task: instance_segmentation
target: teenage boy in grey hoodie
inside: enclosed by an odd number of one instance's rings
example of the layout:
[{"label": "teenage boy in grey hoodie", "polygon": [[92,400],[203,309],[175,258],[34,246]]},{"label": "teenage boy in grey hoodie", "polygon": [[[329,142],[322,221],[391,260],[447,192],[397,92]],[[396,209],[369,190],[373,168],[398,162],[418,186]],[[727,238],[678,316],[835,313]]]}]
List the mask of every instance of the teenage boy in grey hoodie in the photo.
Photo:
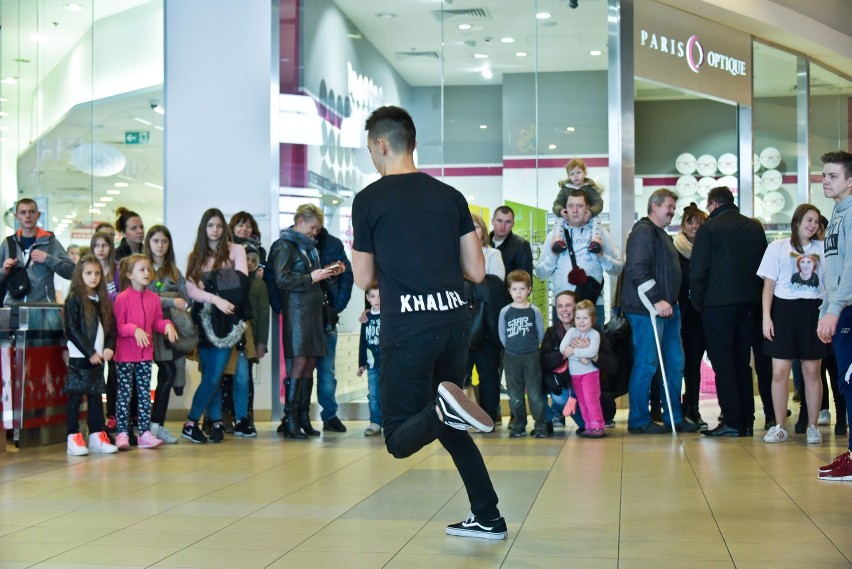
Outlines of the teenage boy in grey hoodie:
[{"label": "teenage boy in grey hoodie", "polygon": [[4,239],[0,245],[0,258],[3,264],[0,273],[0,283],[4,283],[14,266],[26,266],[31,289],[27,295],[17,300],[6,294],[4,305],[26,302],[56,302],[54,283],[54,273],[70,281],[75,265],[62,245],[51,232],[45,230],[38,226],[40,214],[36,202],[28,197],[17,201],[15,212],[20,228],[12,237],[15,241],[16,256],[10,258],[9,239]]},{"label": "teenage boy in grey hoodie", "polygon": [[[840,391],[846,396],[847,418],[852,420],[852,259],[849,248],[852,237],[852,154],[843,150],[824,154],[821,158],[823,165],[823,188],[825,196],[834,200],[835,205],[825,238],[826,294],[821,310],[817,333],[824,343],[833,343],[838,366]],[[820,467],[818,477],[823,480],[852,481],[852,459],[849,452],[844,452],[830,464]],[[852,434],[850,434],[849,449],[852,452]]]}]

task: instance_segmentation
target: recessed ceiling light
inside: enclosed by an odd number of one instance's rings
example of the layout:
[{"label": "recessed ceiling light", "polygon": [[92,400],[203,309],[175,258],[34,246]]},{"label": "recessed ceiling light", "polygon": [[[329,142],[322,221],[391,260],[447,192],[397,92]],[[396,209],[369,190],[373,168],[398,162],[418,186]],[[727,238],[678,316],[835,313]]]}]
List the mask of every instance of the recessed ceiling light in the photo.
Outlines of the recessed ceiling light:
[{"label": "recessed ceiling light", "polygon": [[484,59],[488,58],[488,54],[476,53],[472,56],[475,58],[480,59]]},{"label": "recessed ceiling light", "polygon": [[43,34],[37,33],[33,33],[28,35],[28,40],[35,43],[44,43],[48,41],[48,37]]},{"label": "recessed ceiling light", "polygon": [[139,117],[134,117],[134,120],[138,122],[147,126],[149,126],[153,125],[153,123],[147,120],[143,119]]},{"label": "recessed ceiling light", "polygon": [[114,185],[114,187],[121,188],[130,186],[129,185],[129,184],[125,182],[115,182]]},{"label": "recessed ceiling light", "polygon": [[385,13],[378,13],[377,12],[376,17],[382,19],[393,19],[397,17],[397,13],[391,13],[387,12]]},{"label": "recessed ceiling light", "polygon": [[459,24],[458,27],[458,29],[463,30],[468,30],[472,28],[472,25],[470,24]]},{"label": "recessed ceiling light", "polygon": [[481,73],[484,78],[487,79],[491,79],[493,76],[492,70],[488,68],[484,68]]},{"label": "recessed ceiling light", "polygon": [[81,11],[83,10],[83,6],[81,4],[77,3],[66,3],[65,5],[64,3],[64,8],[70,11]]},{"label": "recessed ceiling light", "polygon": [[17,79],[18,78],[9,76],[10,77],[5,77],[1,79],[0,78],[0,83],[4,84],[13,85],[17,83]]},{"label": "recessed ceiling light", "polygon": [[4,111],[0,111],[0,117],[5,117],[9,115],[9,113]]},{"label": "recessed ceiling light", "polygon": [[104,202],[111,202],[115,199],[109,196],[103,196],[105,197],[101,197],[99,201]]},{"label": "recessed ceiling light", "polygon": [[593,56],[600,56],[602,53],[602,51],[598,50],[592,50],[588,53]]},{"label": "recessed ceiling light", "polygon": [[513,38],[509,37],[505,37],[500,39],[501,43],[510,44],[515,43],[516,40]]},{"label": "recessed ceiling light", "polygon": [[164,186],[149,182],[143,182],[143,185],[156,189],[160,190],[164,190]]},{"label": "recessed ceiling light", "polygon": [[101,210],[93,207],[93,208],[88,209],[89,213],[96,214],[100,214],[101,212]]},{"label": "recessed ceiling light", "polygon": [[555,144],[549,144],[548,147],[548,149],[553,150],[557,148]]},{"label": "recessed ceiling light", "polygon": [[162,115],[164,115],[165,111],[163,106],[160,104],[155,105],[157,106],[152,107],[152,110],[156,113]]},{"label": "recessed ceiling light", "polygon": [[517,52],[514,54],[518,57],[527,57],[528,55],[528,53],[524,52]]},{"label": "recessed ceiling light", "polygon": [[547,12],[540,12],[535,15],[536,19],[545,20],[550,18],[553,16],[549,13]]},{"label": "recessed ceiling light", "polygon": [[570,126],[565,129],[569,132],[575,132],[575,128]]},{"label": "recessed ceiling light", "polygon": [[94,207],[99,208],[105,207],[106,204],[99,201],[93,204]]},{"label": "recessed ceiling light", "polygon": [[114,189],[109,189],[111,190],[107,190],[107,194],[112,195],[120,195],[122,191]]},{"label": "recessed ceiling light", "polygon": [[489,127],[485,124],[482,124],[478,127],[481,129],[486,129]]},{"label": "recessed ceiling light", "polygon": [[468,201],[471,202],[475,200],[475,196],[471,194],[472,195],[468,195],[467,198]]},{"label": "recessed ceiling light", "polygon": [[6,97],[0,97],[0,102],[8,102],[8,98]]}]

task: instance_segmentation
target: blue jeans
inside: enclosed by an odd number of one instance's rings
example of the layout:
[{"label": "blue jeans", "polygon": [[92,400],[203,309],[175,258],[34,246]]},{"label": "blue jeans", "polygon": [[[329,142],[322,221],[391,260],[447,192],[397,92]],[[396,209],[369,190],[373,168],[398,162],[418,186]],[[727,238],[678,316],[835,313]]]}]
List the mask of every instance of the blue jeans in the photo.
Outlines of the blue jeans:
[{"label": "blue jeans", "polygon": [[[570,395],[576,398],[576,394],[570,389],[564,389],[560,395],[550,394],[552,405],[548,407],[548,420],[551,421],[557,416],[562,416],[562,412],[566,403]],[[585,422],[582,416],[579,405],[577,405],[574,413],[570,417],[575,423],[579,429],[585,429]]]},{"label": "blue jeans", "polygon": [[380,395],[380,368],[371,368],[366,370],[368,378],[368,396],[369,406],[370,422],[375,424],[382,425],[382,419]]},{"label": "blue jeans", "polygon": [[335,374],[335,364],[336,350],[338,335],[336,327],[333,331],[325,335],[327,351],[325,356],[318,358],[316,366],[317,376],[317,401],[321,408],[321,420],[324,422],[333,418],[337,415],[338,407],[335,396],[337,384],[337,380]]},{"label": "blue jeans", "polygon": [[231,352],[231,348],[205,347],[198,348],[199,360],[202,368],[201,381],[193,397],[191,408],[187,419],[197,423],[206,408],[209,412],[211,421],[220,421],[222,417],[222,395],[220,385],[223,373]]},{"label": "blue jeans", "polygon": [[[650,316],[627,313],[627,318],[631,326],[634,349],[634,362],[629,382],[629,390],[630,406],[628,420],[628,428],[640,428],[651,422],[649,404],[651,381],[660,365]],[[673,417],[669,417],[668,406],[663,404],[663,422],[678,424],[683,421],[681,406],[681,393],[684,356],[680,334],[681,321],[679,307],[675,304],[672,316],[665,318],[656,317],[657,331],[659,335],[669,394],[671,400]]]},{"label": "blue jeans", "polygon": [[248,360],[244,351],[237,351],[237,363],[235,372],[233,378],[233,393],[235,420],[238,421],[248,418],[249,375],[249,367]]}]

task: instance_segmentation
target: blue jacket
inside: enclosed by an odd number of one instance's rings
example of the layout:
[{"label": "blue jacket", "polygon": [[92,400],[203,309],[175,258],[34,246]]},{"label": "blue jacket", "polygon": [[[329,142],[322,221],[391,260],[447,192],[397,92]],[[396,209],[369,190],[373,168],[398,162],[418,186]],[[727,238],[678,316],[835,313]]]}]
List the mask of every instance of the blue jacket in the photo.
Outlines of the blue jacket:
[{"label": "blue jacket", "polygon": [[324,281],[326,293],[333,308],[339,313],[344,311],[350,300],[354,283],[354,275],[351,264],[345,253],[343,242],[338,238],[333,236],[323,227],[318,235],[317,240],[321,266],[323,267],[340,260],[347,269],[337,277]]}]

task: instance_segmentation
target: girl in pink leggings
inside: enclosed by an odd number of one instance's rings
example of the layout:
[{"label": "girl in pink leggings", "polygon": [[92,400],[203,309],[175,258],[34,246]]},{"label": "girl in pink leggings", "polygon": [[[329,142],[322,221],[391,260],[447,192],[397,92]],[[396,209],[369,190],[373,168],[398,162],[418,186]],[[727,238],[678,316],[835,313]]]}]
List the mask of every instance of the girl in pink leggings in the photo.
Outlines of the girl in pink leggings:
[{"label": "girl in pink leggings", "polygon": [[[577,304],[575,311],[574,327],[568,329],[560,345],[560,350],[564,356],[568,358],[568,367],[572,383],[582,415],[587,423],[587,428],[580,436],[591,438],[601,438],[605,436],[605,423],[600,402],[601,391],[600,386],[600,373],[593,363],[597,357],[600,344],[600,335],[593,327],[597,316],[596,307],[592,302],[585,300]],[[571,340],[578,338],[589,338],[590,344],[585,348],[575,348],[571,346]],[[568,407],[573,403],[570,398],[564,413],[567,417],[574,411]]]}]

